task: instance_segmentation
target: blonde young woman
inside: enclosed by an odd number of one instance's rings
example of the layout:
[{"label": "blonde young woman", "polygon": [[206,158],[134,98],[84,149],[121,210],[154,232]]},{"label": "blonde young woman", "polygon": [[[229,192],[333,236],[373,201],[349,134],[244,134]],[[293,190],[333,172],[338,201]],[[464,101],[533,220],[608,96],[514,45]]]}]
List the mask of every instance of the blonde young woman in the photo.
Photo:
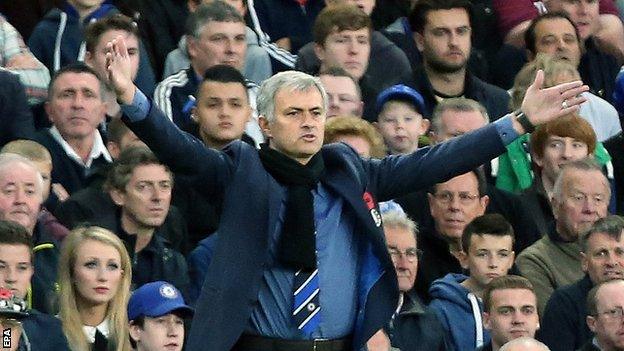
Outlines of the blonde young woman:
[{"label": "blonde young woman", "polygon": [[127,252],[123,244],[115,234],[103,228],[93,226],[74,229],[64,242],[59,263],[60,303],[60,316],[65,334],[72,351],[87,351],[91,350],[122,351],[130,350],[128,335],[126,306],[129,298],[131,275],[131,263]]}]

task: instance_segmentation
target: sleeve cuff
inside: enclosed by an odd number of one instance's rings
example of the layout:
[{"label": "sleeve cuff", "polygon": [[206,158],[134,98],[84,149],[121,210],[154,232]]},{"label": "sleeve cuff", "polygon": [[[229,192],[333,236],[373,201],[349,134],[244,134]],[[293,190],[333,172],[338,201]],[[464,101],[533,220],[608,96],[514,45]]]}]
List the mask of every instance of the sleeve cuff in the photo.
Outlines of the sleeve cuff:
[{"label": "sleeve cuff", "polygon": [[151,106],[150,102],[144,94],[137,88],[131,105],[121,105],[122,110],[124,114],[130,122],[137,122],[143,120],[147,115]]},{"label": "sleeve cuff", "polygon": [[508,114],[492,123],[496,126],[496,129],[504,145],[506,146],[510,144],[520,136],[517,132],[513,127],[512,119],[512,115]]}]

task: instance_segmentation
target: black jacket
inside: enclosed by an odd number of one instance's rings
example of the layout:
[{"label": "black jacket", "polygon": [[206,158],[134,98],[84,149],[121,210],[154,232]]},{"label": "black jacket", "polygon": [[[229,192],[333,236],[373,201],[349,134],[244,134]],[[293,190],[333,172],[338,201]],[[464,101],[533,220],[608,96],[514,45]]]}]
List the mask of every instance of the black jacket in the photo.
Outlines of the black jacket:
[{"label": "black jacket", "polygon": [[149,282],[158,281],[167,281],[176,287],[187,299],[190,283],[186,259],[178,252],[173,249],[170,241],[165,239],[166,233],[166,229],[161,226],[154,231],[152,238],[148,245],[139,252],[135,253],[136,239],[136,235],[129,235],[119,227],[116,233],[124,243],[130,255],[133,270],[132,281],[133,290]]},{"label": "black jacket", "polygon": [[86,187],[98,174],[98,168],[105,166],[109,163],[103,156],[96,158],[88,169],[69,158],[60,144],[53,138],[48,129],[36,133],[35,141],[47,148],[51,155],[52,159],[53,169],[51,175],[51,179],[52,183],[59,183],[71,194]]},{"label": "black jacket", "polygon": [[443,277],[449,273],[465,273],[462,268],[458,259],[451,254],[448,243],[432,228],[423,228],[418,237],[418,246],[423,252],[422,258],[419,261],[417,273],[417,280],[414,289],[420,298],[427,303],[430,301],[429,289],[433,281]]},{"label": "black jacket", "polygon": [[60,246],[50,233],[45,230],[45,226],[38,221],[33,234],[33,247],[34,274],[32,278],[32,283],[30,295],[31,303],[31,307],[47,314],[54,314],[58,313],[57,284],[57,272],[58,260],[60,256]]},{"label": "black jacket", "polygon": [[586,323],[586,318],[587,314],[586,303],[587,296],[593,285],[587,274],[584,278],[571,285],[560,288],[554,291],[547,304],[542,317],[541,329],[537,332],[537,339],[543,342],[553,351],[564,351],[575,350],[579,348],[593,336]]},{"label": "black jacket", "polygon": [[609,54],[602,52],[595,44],[593,37],[591,37],[585,41],[585,51],[581,58],[578,68],[582,81],[590,87],[590,91],[596,95],[606,100],[611,103],[613,102],[613,93],[615,86],[615,80],[620,68],[616,58]]},{"label": "black jacket", "polygon": [[[477,101],[483,105],[486,109],[491,121],[498,119],[510,111],[509,103],[510,97],[508,93],[504,90],[481,80],[468,71],[466,73],[464,91],[463,96]],[[433,109],[437,104],[434,91],[423,67],[414,73],[414,88],[421,93],[425,101],[425,111],[424,115],[429,118],[432,114]]]},{"label": "black jacket", "polygon": [[403,351],[446,351],[451,349],[448,338],[443,327],[435,313],[421,302],[415,294],[411,293],[404,294],[404,302],[399,313],[392,320],[385,329],[391,341],[392,346]]},{"label": "black jacket", "polygon": [[18,350],[33,351],[61,351],[70,350],[65,336],[63,332],[60,319],[54,317],[32,309],[28,311],[29,315],[20,319],[23,329],[23,333],[20,338]]},{"label": "black jacket", "polygon": [[624,215],[624,135],[622,132],[617,135],[610,138],[603,143],[612,159],[612,163],[614,170],[614,174],[615,188],[619,191],[616,191],[616,211],[618,215]]}]

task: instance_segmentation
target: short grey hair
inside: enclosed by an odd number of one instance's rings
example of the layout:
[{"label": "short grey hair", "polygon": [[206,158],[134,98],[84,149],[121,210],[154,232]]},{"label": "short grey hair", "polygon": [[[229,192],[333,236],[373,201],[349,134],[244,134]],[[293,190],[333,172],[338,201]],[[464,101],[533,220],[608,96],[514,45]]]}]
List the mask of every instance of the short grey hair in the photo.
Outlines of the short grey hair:
[{"label": "short grey hair", "polygon": [[383,227],[401,228],[406,230],[413,234],[417,242],[417,238],[419,231],[417,224],[412,220],[403,212],[396,210],[389,210],[391,211],[381,212]]},{"label": "short grey hair", "polygon": [[43,200],[43,178],[41,174],[34,163],[30,160],[20,155],[12,153],[4,153],[0,155],[0,179],[2,179],[6,170],[10,168],[16,164],[20,164],[24,165],[32,170],[36,175],[36,189],[42,200]]},{"label": "short grey hair", "polygon": [[581,246],[582,252],[587,253],[588,247],[588,242],[591,236],[596,233],[605,233],[611,238],[617,241],[621,239],[622,234],[624,230],[624,218],[616,215],[609,215],[609,216],[599,219],[582,235]]},{"label": "short grey hair", "polygon": [[232,6],[222,1],[213,1],[207,4],[202,4],[197,7],[196,11],[190,14],[186,22],[186,34],[195,38],[199,38],[205,25],[212,21],[219,22],[238,22],[245,23],[244,19],[238,11]]},{"label": "short grey hair", "polygon": [[309,90],[311,88],[316,88],[321,95],[323,103],[323,114],[327,112],[328,98],[326,92],[319,78],[307,74],[302,72],[294,71],[284,71],[276,74],[263,82],[258,93],[257,100],[257,107],[258,115],[265,117],[269,123],[275,120],[275,97],[279,91],[284,90],[296,92],[301,92]]},{"label": "short grey hair", "polygon": [[434,109],[431,117],[432,131],[439,134],[442,130],[442,122],[441,117],[446,111],[469,112],[479,112],[483,117],[487,125],[490,121],[487,111],[483,105],[472,99],[462,97],[443,99]]},{"label": "short grey hair", "polygon": [[502,346],[499,350],[502,351],[506,351],[510,350],[514,346],[521,346],[525,347],[530,346],[535,347],[531,350],[538,348],[543,351],[551,351],[545,344],[530,337],[520,337],[522,338],[517,338],[509,341]]},{"label": "short grey hair", "polygon": [[553,198],[558,201],[562,201],[563,191],[563,187],[566,176],[571,170],[578,170],[587,172],[596,171],[602,174],[607,191],[607,198],[610,198],[611,194],[611,190],[607,179],[602,172],[600,165],[591,157],[588,157],[583,159],[571,162],[564,165],[557,178],[553,187]]}]

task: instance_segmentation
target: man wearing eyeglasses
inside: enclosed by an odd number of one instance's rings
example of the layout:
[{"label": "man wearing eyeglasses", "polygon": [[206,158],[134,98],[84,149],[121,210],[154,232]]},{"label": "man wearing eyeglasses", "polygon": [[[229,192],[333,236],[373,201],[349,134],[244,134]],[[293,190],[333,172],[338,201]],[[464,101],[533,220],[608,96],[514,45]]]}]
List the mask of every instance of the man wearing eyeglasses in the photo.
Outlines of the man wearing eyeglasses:
[{"label": "man wearing eyeglasses", "polygon": [[[547,305],[543,317],[543,328],[539,334],[539,338],[553,350],[568,350],[577,349],[592,338],[592,332],[596,333],[592,326],[604,324],[605,318],[596,315],[594,305],[594,311],[584,303],[592,288],[604,282],[616,279],[624,279],[624,219],[618,216],[609,216],[595,222],[581,239],[581,263],[585,276],[573,284],[556,290],[551,297]],[[620,350],[623,348],[601,348],[595,350]],[[622,327],[621,320],[618,324],[621,331]],[[594,323],[589,322],[590,317]],[[586,350],[594,350],[590,348]]]},{"label": "man wearing eyeglasses", "polygon": [[425,302],[429,300],[429,287],[434,280],[441,278],[449,273],[462,273],[462,268],[458,259],[461,248],[461,239],[465,226],[475,218],[484,214],[490,198],[485,194],[485,179],[481,170],[474,170],[433,186],[427,193],[431,217],[433,221],[432,228],[425,228],[419,240],[423,254],[418,270],[419,284],[415,287],[418,294]]},{"label": "man wearing eyeglasses", "polygon": [[589,293],[587,300],[587,304],[588,314],[586,320],[588,326],[595,335],[591,340],[587,341],[580,351],[615,351],[624,350],[624,334],[622,331],[624,323],[624,281],[618,279],[602,283],[593,288]]},{"label": "man wearing eyeglasses", "polygon": [[400,294],[398,306],[389,323],[369,341],[368,347],[371,349],[385,342],[386,350],[389,342],[393,347],[403,351],[442,351],[451,350],[447,334],[434,312],[422,302],[412,290],[416,282],[418,262],[422,253],[417,247],[418,230],[415,222],[408,218],[401,207],[393,201],[380,203],[384,234],[386,239],[387,248],[392,260],[397,276]]},{"label": "man wearing eyeglasses", "polygon": [[[597,220],[606,216],[610,193],[609,183],[598,164],[591,158],[566,163],[554,184],[551,200],[555,223],[543,237],[518,255],[516,263],[521,275],[529,279],[534,286],[538,300],[538,307],[540,315],[544,315],[544,309],[551,295],[557,288],[572,284],[584,277],[583,270],[581,264],[581,248],[578,240],[584,232],[591,228]],[[572,348],[555,349],[568,351]]]}]

